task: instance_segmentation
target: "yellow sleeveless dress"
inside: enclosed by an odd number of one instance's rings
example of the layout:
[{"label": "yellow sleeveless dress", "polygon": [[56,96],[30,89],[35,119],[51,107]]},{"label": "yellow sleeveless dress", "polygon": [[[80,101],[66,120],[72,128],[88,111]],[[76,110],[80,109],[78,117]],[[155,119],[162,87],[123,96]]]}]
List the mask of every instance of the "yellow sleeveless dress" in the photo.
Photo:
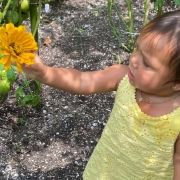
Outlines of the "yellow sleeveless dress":
[{"label": "yellow sleeveless dress", "polygon": [[109,119],[100,139],[92,154],[83,174],[83,180],[158,180],[173,180],[173,160],[174,144],[179,133],[180,129],[180,107],[175,110],[171,113],[160,117],[152,117],[142,112],[137,103],[135,97],[135,89],[129,82],[127,74],[120,83],[116,95],[115,103]]}]

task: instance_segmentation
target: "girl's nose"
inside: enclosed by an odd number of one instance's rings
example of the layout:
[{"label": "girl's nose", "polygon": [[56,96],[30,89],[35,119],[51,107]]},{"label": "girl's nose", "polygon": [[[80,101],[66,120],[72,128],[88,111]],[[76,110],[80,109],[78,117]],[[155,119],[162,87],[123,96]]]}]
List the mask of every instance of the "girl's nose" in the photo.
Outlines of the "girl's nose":
[{"label": "girl's nose", "polygon": [[135,52],[133,52],[130,57],[130,63],[136,70],[138,67],[138,59]]}]

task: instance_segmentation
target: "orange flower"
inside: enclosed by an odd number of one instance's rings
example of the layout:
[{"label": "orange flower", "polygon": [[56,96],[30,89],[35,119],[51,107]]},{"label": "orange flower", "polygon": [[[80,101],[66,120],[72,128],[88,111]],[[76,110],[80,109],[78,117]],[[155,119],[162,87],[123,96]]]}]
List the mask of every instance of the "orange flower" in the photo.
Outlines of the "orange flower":
[{"label": "orange flower", "polygon": [[34,39],[33,35],[31,33],[27,33],[26,31],[26,27],[24,26],[15,27],[14,24],[10,23],[4,27],[0,27],[0,56],[2,56],[2,58],[0,60],[0,64],[3,64],[5,70],[9,69],[12,63],[15,63],[17,67],[18,71],[18,72],[22,72],[22,64],[24,64],[31,65],[35,63],[35,57],[33,53],[31,53],[31,50],[36,50],[38,49],[37,44]]}]

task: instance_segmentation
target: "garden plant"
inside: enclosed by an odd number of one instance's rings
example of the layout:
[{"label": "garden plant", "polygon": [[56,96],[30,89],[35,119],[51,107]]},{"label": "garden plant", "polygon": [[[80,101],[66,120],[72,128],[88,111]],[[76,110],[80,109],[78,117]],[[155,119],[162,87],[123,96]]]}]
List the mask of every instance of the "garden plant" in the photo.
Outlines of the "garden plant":
[{"label": "garden plant", "polygon": [[[131,53],[133,51],[135,43],[135,38],[138,33],[134,31],[134,19],[135,19],[133,11],[133,3],[135,3],[131,0],[125,0],[127,9],[127,14],[128,18],[125,19],[121,11],[121,8],[118,9],[117,4],[116,6],[117,1],[115,0],[108,0],[108,17],[110,22],[111,28],[112,26],[112,31],[117,40],[118,40],[119,46],[120,47],[124,48],[126,50]],[[142,23],[141,26],[142,28],[147,23],[149,11],[150,3],[152,1],[148,0],[144,0],[143,4],[140,5],[145,7],[144,8]],[[163,12],[163,8],[165,1],[166,0],[155,0],[154,4],[154,8],[156,11],[157,16],[160,16]],[[125,33],[121,33],[117,24],[116,25],[112,17],[112,13],[114,13],[116,14],[118,18],[120,23],[124,26]],[[175,3],[178,5],[180,5],[180,0],[175,0],[171,1],[167,0],[170,3]],[[118,54],[119,60],[120,58]]]},{"label": "garden plant", "polygon": [[[22,74],[22,65],[25,64],[30,65],[35,62],[34,55],[31,51],[34,50],[38,50],[38,27],[40,22],[40,18],[42,1],[32,0],[1,0],[0,25],[1,23],[0,32],[0,78],[0,104],[2,104],[7,100],[8,94],[11,89],[10,86],[14,83],[20,75],[23,80],[23,85],[18,87],[16,91],[16,99],[19,103],[20,106],[27,104],[34,106],[36,106],[38,110],[40,107],[40,86],[39,82],[35,81],[29,80]],[[29,18],[30,18],[31,33],[27,32],[26,27],[22,22]],[[33,88],[29,85],[33,83]]]}]

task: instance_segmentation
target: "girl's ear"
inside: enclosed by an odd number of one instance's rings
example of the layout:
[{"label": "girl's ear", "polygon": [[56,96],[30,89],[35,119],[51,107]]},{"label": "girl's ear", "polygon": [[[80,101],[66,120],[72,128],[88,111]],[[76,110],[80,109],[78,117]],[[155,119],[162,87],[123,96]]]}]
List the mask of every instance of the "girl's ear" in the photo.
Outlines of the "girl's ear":
[{"label": "girl's ear", "polygon": [[173,84],[172,89],[175,91],[180,91],[180,83],[178,83],[174,85]]}]

